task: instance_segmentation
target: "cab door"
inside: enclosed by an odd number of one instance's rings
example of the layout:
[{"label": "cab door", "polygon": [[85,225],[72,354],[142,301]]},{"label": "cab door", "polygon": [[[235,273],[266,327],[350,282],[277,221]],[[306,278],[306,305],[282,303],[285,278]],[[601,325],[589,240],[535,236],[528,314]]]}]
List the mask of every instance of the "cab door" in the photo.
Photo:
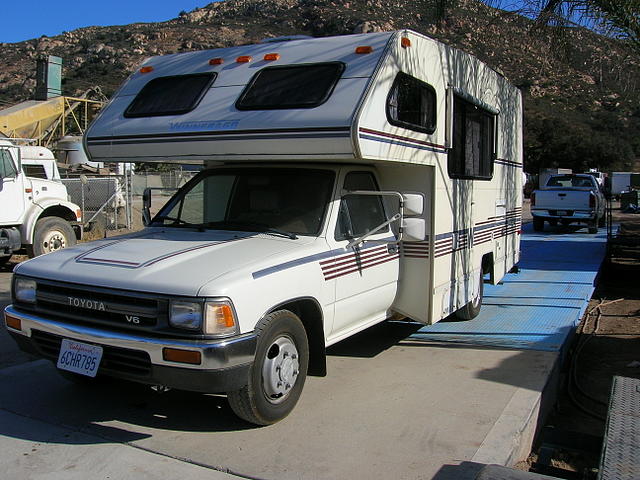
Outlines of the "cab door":
[{"label": "cab door", "polygon": [[[16,225],[22,222],[25,209],[25,194],[23,186],[23,175],[21,174],[17,160],[17,149],[14,147],[0,147],[0,206],[0,225]],[[15,159],[12,153],[16,155]]]},{"label": "cab door", "polygon": [[[379,196],[347,195],[341,199],[334,235],[329,234],[328,239],[333,251],[339,252],[333,258],[321,264],[325,280],[335,280],[335,317],[330,337],[347,336],[350,332],[385,319],[397,293],[399,270],[398,244],[388,242],[396,240],[392,230],[388,227],[367,238],[362,244],[349,247],[349,243],[375,228],[387,220],[383,199]],[[363,190],[372,191],[379,191],[373,171],[359,171],[355,170],[346,172],[341,182],[345,191]]]}]

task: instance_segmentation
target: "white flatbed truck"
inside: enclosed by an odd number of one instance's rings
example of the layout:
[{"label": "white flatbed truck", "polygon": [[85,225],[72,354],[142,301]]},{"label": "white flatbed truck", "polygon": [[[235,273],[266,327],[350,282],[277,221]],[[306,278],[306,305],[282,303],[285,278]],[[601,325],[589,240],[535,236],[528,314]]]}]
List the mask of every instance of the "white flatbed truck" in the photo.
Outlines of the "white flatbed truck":
[{"label": "white flatbed truck", "polygon": [[13,304],[5,309],[6,327],[22,348],[53,360],[64,375],[88,381],[105,375],[185,390],[226,393],[236,415],[261,426],[281,420],[295,407],[307,375],[326,375],[325,348],[377,323],[400,316],[430,325],[452,314],[468,320],[480,313],[484,281],[496,283],[518,262],[521,224],[522,110],[520,93],[508,81],[472,56],[409,30],[338,37],[299,39],[150,58],[124,84],[85,135],[86,148],[94,161],[204,162],[205,169],[175,194],[153,219],[146,210],[146,228],[139,232],[82,245],[23,263],[14,271]]}]

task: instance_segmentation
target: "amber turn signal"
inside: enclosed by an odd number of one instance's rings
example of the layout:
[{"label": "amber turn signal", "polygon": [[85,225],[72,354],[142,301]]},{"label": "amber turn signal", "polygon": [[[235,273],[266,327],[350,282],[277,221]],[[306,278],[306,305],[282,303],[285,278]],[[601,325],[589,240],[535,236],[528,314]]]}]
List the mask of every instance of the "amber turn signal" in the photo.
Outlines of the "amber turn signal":
[{"label": "amber turn signal", "polygon": [[201,364],[201,352],[197,351],[186,350],[171,348],[163,348],[163,359],[166,361],[181,363],[198,365]]},{"label": "amber turn signal", "polygon": [[22,330],[21,327],[21,320],[18,318],[9,315],[5,313],[5,322],[7,326],[13,329],[18,330]]}]

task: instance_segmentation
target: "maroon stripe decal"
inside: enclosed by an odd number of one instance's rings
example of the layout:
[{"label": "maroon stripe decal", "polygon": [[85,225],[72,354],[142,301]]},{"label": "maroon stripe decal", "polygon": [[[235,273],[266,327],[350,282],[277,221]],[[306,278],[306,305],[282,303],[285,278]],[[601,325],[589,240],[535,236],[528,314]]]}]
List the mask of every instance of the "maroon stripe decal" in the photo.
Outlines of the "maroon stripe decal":
[{"label": "maroon stripe decal", "polygon": [[338,267],[334,266],[322,268],[323,274],[327,275],[350,268],[362,266],[366,265],[370,263],[378,260],[387,256],[388,255],[385,251],[384,253],[371,257],[363,261],[358,261],[344,262]]},{"label": "maroon stripe decal", "polygon": [[377,135],[388,138],[406,141],[408,142],[426,146],[438,148],[442,149],[446,149],[445,145],[441,145],[412,138],[375,130],[370,129],[362,127],[360,127],[359,131],[365,133]]},{"label": "maroon stripe decal", "polygon": [[360,267],[344,271],[334,273],[330,275],[325,275],[325,280],[331,280],[343,276],[370,268],[374,266],[383,264],[388,262],[399,258],[399,255],[395,254],[383,260]]}]

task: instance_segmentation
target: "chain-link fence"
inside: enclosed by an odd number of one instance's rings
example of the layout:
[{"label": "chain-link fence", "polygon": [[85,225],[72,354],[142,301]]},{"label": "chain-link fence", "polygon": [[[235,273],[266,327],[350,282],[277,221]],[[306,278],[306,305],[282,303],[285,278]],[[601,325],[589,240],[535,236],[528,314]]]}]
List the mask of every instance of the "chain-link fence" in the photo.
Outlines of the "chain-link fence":
[{"label": "chain-link fence", "polygon": [[143,227],[142,218],[142,194],[146,188],[151,188],[153,193],[152,208],[152,213],[157,212],[175,190],[183,185],[193,177],[197,172],[177,170],[159,173],[134,173],[127,170],[124,175],[111,175],[91,176],[84,174],[74,178],[66,178],[61,180],[66,186],[71,201],[80,206],[87,239],[93,239],[111,235],[116,232],[137,231]]}]

